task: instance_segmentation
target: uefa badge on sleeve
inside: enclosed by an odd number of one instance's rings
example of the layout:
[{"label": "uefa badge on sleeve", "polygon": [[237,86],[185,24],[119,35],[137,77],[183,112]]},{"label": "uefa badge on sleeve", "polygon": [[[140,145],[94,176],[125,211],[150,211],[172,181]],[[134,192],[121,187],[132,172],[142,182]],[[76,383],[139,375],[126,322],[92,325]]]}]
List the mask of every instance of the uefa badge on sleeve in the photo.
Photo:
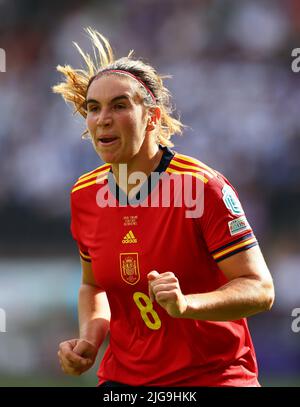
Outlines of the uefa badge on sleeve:
[{"label": "uefa badge on sleeve", "polygon": [[237,234],[241,233],[247,230],[251,230],[251,228],[245,216],[242,216],[240,217],[229,222],[228,221],[229,232],[230,230],[230,235],[233,236]]},{"label": "uefa badge on sleeve", "polygon": [[235,192],[229,185],[225,184],[222,190],[223,198],[223,200],[227,209],[234,215],[236,216],[244,214],[244,212],[240,202]]}]

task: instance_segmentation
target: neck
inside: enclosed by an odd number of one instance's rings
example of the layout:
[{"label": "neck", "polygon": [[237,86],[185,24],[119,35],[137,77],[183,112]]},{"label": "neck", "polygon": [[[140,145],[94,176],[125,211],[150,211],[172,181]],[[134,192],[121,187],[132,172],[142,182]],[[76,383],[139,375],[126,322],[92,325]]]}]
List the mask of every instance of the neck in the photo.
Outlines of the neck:
[{"label": "neck", "polygon": [[[142,184],[149,176],[155,169],[158,165],[160,161],[163,154],[163,151],[159,149],[158,145],[154,144],[149,146],[142,146],[138,153],[131,159],[129,163],[117,164],[112,164],[112,170],[115,177],[116,181],[120,188],[121,188],[128,193],[139,185],[138,183]],[[144,181],[139,177],[136,184],[129,183],[129,176],[135,172],[140,172],[144,174]]]}]

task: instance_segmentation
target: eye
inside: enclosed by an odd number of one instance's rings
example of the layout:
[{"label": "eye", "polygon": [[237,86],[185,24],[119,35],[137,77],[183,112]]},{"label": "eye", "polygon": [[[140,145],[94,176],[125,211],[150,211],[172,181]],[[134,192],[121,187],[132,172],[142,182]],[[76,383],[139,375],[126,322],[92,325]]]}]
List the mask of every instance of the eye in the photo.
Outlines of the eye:
[{"label": "eye", "polygon": [[99,110],[99,106],[95,105],[89,105],[88,108],[88,112],[97,112]]},{"label": "eye", "polygon": [[127,105],[120,103],[118,103],[113,106],[114,110],[121,110],[127,107],[125,106]]}]

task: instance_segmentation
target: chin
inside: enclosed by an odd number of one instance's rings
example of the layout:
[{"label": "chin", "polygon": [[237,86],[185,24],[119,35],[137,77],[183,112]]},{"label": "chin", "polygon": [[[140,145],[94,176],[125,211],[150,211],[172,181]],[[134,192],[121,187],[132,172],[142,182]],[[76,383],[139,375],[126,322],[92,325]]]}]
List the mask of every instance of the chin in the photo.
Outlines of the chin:
[{"label": "chin", "polygon": [[97,153],[103,162],[110,164],[116,164],[120,163],[120,161],[116,155],[116,154],[111,153],[107,152],[101,152],[97,151]]}]

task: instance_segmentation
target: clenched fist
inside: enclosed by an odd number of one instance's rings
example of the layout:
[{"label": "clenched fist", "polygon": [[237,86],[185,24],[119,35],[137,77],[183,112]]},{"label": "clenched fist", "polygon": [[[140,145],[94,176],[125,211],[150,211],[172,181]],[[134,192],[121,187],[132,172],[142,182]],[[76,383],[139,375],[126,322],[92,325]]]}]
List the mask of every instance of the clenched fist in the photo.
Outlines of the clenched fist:
[{"label": "clenched fist", "polygon": [[89,369],[93,365],[97,355],[98,349],[91,343],[83,339],[73,339],[60,343],[58,354],[60,364],[62,369],[66,374],[78,376]]},{"label": "clenched fist", "polygon": [[177,277],[171,272],[167,272],[159,274],[157,271],[152,271],[146,276],[148,277],[149,293],[150,298],[153,302],[155,300],[159,305],[166,310],[169,315],[173,317],[182,317],[187,308],[187,301],[181,290]]}]

